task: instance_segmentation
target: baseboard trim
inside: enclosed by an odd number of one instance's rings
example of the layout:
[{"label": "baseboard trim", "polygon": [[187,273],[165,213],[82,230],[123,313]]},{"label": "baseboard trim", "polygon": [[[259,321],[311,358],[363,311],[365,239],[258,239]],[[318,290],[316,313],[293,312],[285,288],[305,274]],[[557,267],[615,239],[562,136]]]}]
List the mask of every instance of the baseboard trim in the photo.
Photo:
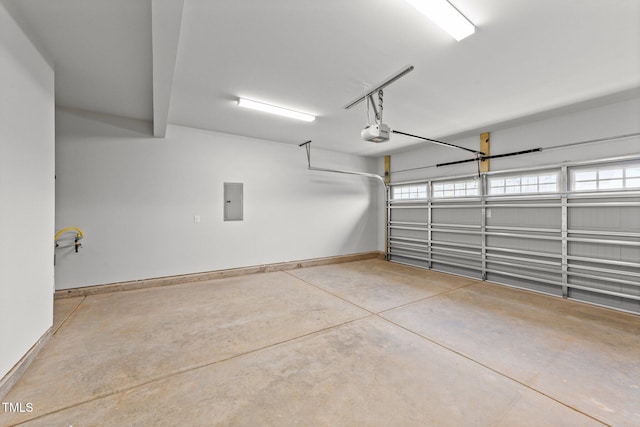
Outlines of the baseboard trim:
[{"label": "baseboard trim", "polygon": [[377,251],[370,252],[304,260],[270,264],[205,272],[130,281],[68,289],[59,290],[55,291],[55,299],[84,296],[154,287],[173,285],[187,283],[239,276],[262,273],[297,269],[302,268],[358,261],[372,259],[384,259],[384,253]]},{"label": "baseboard trim", "polygon": [[14,366],[0,381],[0,400],[2,400],[9,392],[35,359],[37,355],[44,347],[52,336],[53,331],[53,327],[50,327],[29,350]]}]

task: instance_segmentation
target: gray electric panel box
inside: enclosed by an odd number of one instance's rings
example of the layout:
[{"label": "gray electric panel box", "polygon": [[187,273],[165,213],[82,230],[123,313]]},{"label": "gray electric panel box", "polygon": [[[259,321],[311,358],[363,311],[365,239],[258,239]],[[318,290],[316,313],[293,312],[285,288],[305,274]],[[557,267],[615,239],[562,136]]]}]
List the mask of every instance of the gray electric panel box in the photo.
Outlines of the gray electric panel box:
[{"label": "gray electric panel box", "polygon": [[243,183],[224,183],[224,221],[243,221]]}]

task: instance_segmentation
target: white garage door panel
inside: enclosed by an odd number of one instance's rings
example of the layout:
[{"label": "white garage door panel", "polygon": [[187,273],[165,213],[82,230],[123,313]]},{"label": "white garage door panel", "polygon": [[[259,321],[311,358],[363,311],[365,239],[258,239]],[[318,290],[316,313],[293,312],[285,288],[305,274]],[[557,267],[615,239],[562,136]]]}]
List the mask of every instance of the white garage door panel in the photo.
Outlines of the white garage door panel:
[{"label": "white garage door panel", "polygon": [[[618,168],[629,170],[640,165],[640,156],[630,156],[622,162],[586,162],[537,170],[510,171],[506,174],[493,173],[481,175],[479,192],[476,196],[442,197],[442,183],[452,182],[443,179],[391,184],[390,194],[394,194],[394,186],[420,185],[427,188],[421,199],[406,199],[412,195],[404,194],[402,200],[390,199],[388,205],[388,260],[438,270],[573,299],[640,314],[640,188],[633,187],[635,181],[629,180],[629,188],[611,189],[623,181],[611,181],[611,170]],[[602,182],[585,184],[601,188],[590,192],[572,191],[576,179],[589,175],[591,170],[604,171],[595,173]],[[536,193],[543,185],[541,175],[558,174],[557,191]],[[487,195],[488,189],[503,177],[504,194]],[[478,177],[458,177],[454,180],[470,180]],[[433,191],[434,181],[441,193]],[[519,172],[522,183],[517,182]]]}]

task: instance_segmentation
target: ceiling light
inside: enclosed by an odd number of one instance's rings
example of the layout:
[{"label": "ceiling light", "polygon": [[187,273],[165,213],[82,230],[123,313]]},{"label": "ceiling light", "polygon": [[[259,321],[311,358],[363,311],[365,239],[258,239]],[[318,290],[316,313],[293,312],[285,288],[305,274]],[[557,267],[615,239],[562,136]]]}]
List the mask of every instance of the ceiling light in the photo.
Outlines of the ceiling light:
[{"label": "ceiling light", "polygon": [[310,122],[315,120],[315,116],[308,114],[288,109],[267,104],[242,98],[238,98],[238,106],[242,107],[274,114],[296,119],[305,121]]},{"label": "ceiling light", "polygon": [[446,0],[405,0],[458,41],[474,33],[475,29],[474,25],[451,4]]}]

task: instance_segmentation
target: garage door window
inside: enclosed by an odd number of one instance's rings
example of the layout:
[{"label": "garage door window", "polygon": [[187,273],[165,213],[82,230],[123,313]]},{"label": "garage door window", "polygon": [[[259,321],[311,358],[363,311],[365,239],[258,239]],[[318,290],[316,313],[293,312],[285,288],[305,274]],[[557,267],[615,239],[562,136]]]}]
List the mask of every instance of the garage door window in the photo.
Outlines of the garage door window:
[{"label": "garage door window", "polygon": [[577,191],[604,191],[611,190],[640,189],[640,163],[631,165],[623,166],[582,169],[573,170],[571,174],[572,184],[572,190]]},{"label": "garage door window", "polygon": [[433,196],[434,199],[439,198],[450,198],[479,196],[479,191],[478,180],[469,180],[467,181],[460,181],[438,182],[432,184]]},{"label": "garage door window", "polygon": [[496,177],[491,177],[488,181],[488,191],[489,195],[503,195],[522,194],[543,193],[558,192],[559,173],[547,173],[537,174],[530,174]]},{"label": "garage door window", "polygon": [[406,200],[427,199],[427,184],[419,184],[417,185],[407,185],[397,186],[393,187],[393,193],[392,198],[395,200]]}]

